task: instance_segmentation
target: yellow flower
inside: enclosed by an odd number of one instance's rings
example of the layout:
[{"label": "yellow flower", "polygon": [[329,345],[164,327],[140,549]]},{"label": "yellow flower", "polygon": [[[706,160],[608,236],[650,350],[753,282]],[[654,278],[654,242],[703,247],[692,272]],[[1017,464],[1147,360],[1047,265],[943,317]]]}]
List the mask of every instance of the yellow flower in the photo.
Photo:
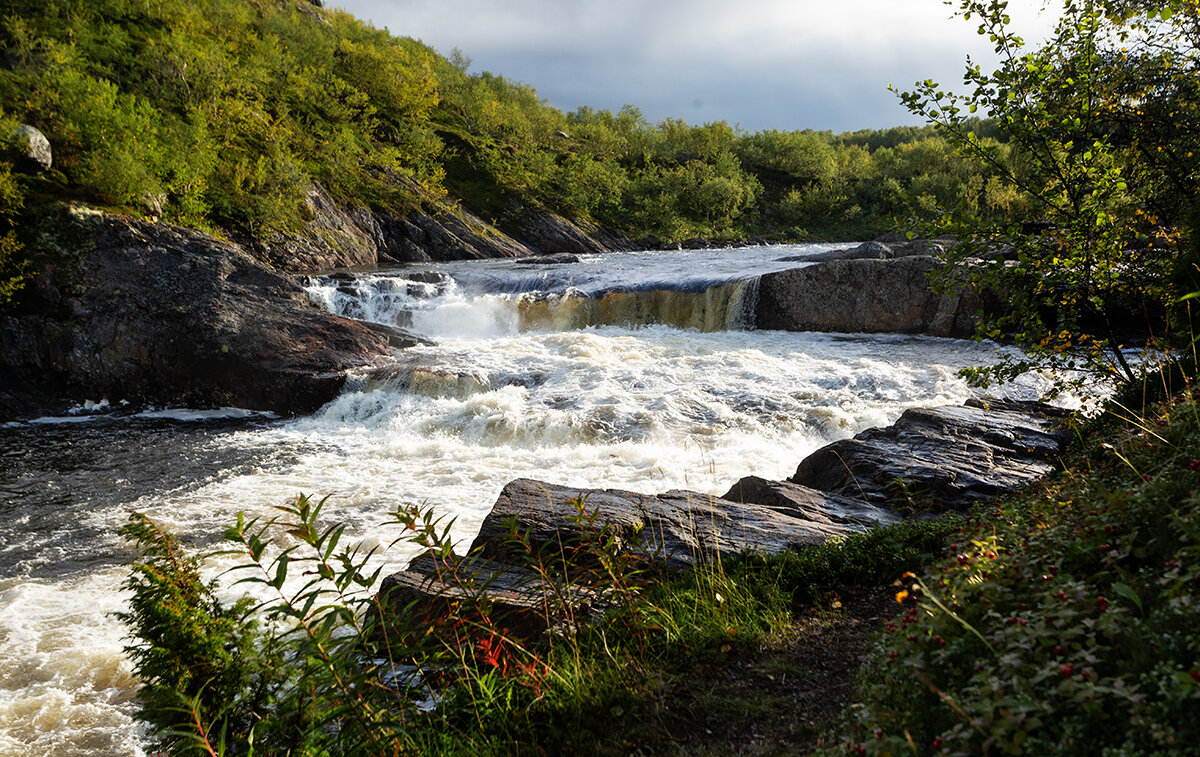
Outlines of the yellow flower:
[{"label": "yellow flower", "polygon": [[896,593],[895,598],[898,603],[903,603],[904,600],[909,596],[909,592],[907,590],[903,590]]}]

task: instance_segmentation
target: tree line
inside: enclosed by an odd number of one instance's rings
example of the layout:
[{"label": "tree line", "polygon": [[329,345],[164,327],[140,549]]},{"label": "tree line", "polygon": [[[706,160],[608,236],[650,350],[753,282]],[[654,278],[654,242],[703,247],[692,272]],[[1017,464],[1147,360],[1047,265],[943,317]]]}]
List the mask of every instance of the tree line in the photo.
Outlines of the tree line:
[{"label": "tree line", "polygon": [[632,105],[615,112],[584,107],[568,113],[548,106],[533,88],[492,73],[470,73],[470,61],[456,50],[446,57],[415,40],[377,29],[341,11],[320,9],[304,0],[198,0],[188,3],[147,3],[141,0],[16,0],[0,22],[6,65],[0,69],[0,131],[10,135],[16,123],[29,123],[47,134],[54,148],[55,168],[40,179],[15,178],[9,164],[0,165],[0,211],[11,219],[20,204],[71,198],[239,237],[265,239],[275,232],[298,229],[305,220],[304,191],[315,181],[341,201],[402,213],[434,198],[458,202],[494,220],[516,205],[531,205],[609,226],[636,238],[653,236],[666,243],[691,238],[844,239],[870,237],[892,226],[892,218],[964,200],[987,210],[1009,210],[1020,199],[988,183],[977,165],[956,155],[950,142],[928,127],[840,134],[805,130],[746,132],[723,122],[692,125],[672,118],[653,125]]}]

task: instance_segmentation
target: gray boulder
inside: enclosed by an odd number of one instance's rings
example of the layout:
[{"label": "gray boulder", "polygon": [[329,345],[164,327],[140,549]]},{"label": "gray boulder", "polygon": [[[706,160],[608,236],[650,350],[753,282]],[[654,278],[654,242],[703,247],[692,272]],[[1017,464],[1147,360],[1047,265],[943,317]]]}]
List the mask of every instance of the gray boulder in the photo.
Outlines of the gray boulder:
[{"label": "gray boulder", "polygon": [[782,513],[808,521],[832,525],[867,528],[899,522],[900,517],[891,511],[867,503],[861,500],[821,491],[787,481],[773,481],[754,476],[747,476],[740,480],[728,491],[722,495],[722,499],[743,503],[751,503],[765,506]]},{"label": "gray boulder", "polygon": [[52,165],[52,152],[50,142],[40,130],[28,124],[20,124],[13,130],[9,155],[18,171],[26,173],[38,174],[50,169]]},{"label": "gray boulder", "polygon": [[893,426],[866,430],[853,438],[832,443],[820,449],[802,461],[789,482],[891,509],[907,506],[909,501],[926,510],[962,510],[979,501],[1008,493],[1050,472],[1064,449],[1068,435],[1062,427],[1066,412],[1035,403],[969,401],[966,405],[907,410]]},{"label": "gray boulder", "polygon": [[527,535],[531,544],[548,548],[563,543],[564,534],[580,533],[580,508],[572,503],[581,498],[586,512],[598,512],[596,523],[609,525],[624,547],[650,555],[669,568],[684,567],[719,556],[730,557],[747,550],[773,553],[809,544],[821,543],[834,535],[863,529],[860,525],[834,521],[830,518],[810,519],[799,508],[789,512],[751,503],[740,503],[705,494],[677,490],[655,496],[614,489],[587,490],[519,478],[505,486],[470,549],[488,558],[503,561],[515,558],[507,542],[510,523]]},{"label": "gray boulder", "polygon": [[796,331],[841,332],[920,333],[938,336],[967,336],[974,332],[976,312],[980,309],[979,299],[970,292],[936,294],[930,285],[929,274],[938,266],[931,256],[915,256],[890,260],[884,259],[837,260],[763,275],[760,279],[756,318],[756,328]]}]

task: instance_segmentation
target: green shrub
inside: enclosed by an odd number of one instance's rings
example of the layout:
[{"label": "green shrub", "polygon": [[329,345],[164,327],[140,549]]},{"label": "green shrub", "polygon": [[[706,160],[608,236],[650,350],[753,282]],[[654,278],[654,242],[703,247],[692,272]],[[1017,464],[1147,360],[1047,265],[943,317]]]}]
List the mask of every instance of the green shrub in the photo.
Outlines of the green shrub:
[{"label": "green shrub", "polygon": [[900,617],[889,623],[859,683],[859,704],[848,710],[846,732],[830,750],[891,754],[909,752],[1036,754],[1191,754],[1200,731],[1200,501],[1200,405],[1190,392],[1135,413],[1116,405],[1088,430],[1088,440],[1067,472],[1024,496],[979,513],[951,546],[953,556],[898,592]]}]

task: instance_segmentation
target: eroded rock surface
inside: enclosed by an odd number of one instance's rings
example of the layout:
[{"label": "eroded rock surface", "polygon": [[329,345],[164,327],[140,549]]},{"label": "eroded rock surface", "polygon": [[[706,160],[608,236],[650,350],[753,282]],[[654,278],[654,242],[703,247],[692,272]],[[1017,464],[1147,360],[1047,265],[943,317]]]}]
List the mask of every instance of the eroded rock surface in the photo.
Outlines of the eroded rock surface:
[{"label": "eroded rock surface", "polygon": [[[487,591],[499,609],[524,629],[542,630],[556,622],[545,603],[546,589],[526,567],[530,551],[551,559],[570,551],[601,527],[607,527],[619,552],[641,555],[667,571],[717,557],[728,558],[748,550],[773,553],[824,542],[832,537],[949,509],[961,510],[981,500],[1011,491],[1049,472],[1065,446],[1064,412],[1035,403],[973,402],[964,405],[907,411],[896,424],[828,445],[806,458],[790,481],[772,481],[752,476],[743,478],[721,497],[682,491],[653,495],[606,489],[583,490],[524,478],[506,485],[470,548],[466,566],[496,573]],[[433,558],[423,557],[407,570],[387,579],[393,606],[439,608],[462,592],[438,579]],[[513,532],[524,535],[524,547],[512,541]],[[584,593],[576,599],[583,604],[595,600]]]},{"label": "eroded rock surface", "polygon": [[735,502],[710,495],[680,490],[654,495],[611,489],[582,489],[519,478],[505,486],[470,549],[492,559],[503,560],[515,557],[506,543],[511,524],[528,535],[529,543],[538,547],[554,547],[567,534],[580,531],[580,508],[571,501],[582,498],[584,513],[598,512],[596,522],[608,525],[628,549],[649,555],[671,568],[682,567],[721,556],[729,557],[750,549],[770,553],[825,541],[829,536],[863,529],[862,525],[825,519],[809,520],[802,511],[787,512],[757,504]]},{"label": "eroded rock surface", "polygon": [[757,328],[796,331],[897,333],[919,333],[937,336],[966,336],[974,331],[976,314],[980,307],[979,299],[970,293],[934,293],[928,276],[938,265],[930,255],[917,255],[892,259],[872,258],[835,260],[763,275],[760,280],[756,319]]},{"label": "eroded rock surface", "polygon": [[200,406],[227,405],[289,414],[310,412],[340,393],[347,371],[389,363],[393,350],[417,343],[417,338],[399,329],[332,316],[314,304],[294,279],[266,268],[238,246],[197,231],[110,214],[77,209],[65,212],[56,226],[62,244],[72,247],[73,262],[40,271],[18,309],[0,324],[0,409],[14,415],[24,412],[20,397],[51,383],[78,399],[104,397],[156,404]]},{"label": "eroded rock surface", "polygon": [[1051,472],[1066,443],[1066,432],[1061,428],[1066,413],[1044,405],[1030,403],[969,401],[966,405],[907,410],[892,426],[866,430],[853,438],[832,443],[820,449],[801,462],[791,482],[830,493],[856,498],[873,505],[898,508],[907,506],[909,498],[920,507],[941,510],[963,510],[978,501],[1010,492]]}]

